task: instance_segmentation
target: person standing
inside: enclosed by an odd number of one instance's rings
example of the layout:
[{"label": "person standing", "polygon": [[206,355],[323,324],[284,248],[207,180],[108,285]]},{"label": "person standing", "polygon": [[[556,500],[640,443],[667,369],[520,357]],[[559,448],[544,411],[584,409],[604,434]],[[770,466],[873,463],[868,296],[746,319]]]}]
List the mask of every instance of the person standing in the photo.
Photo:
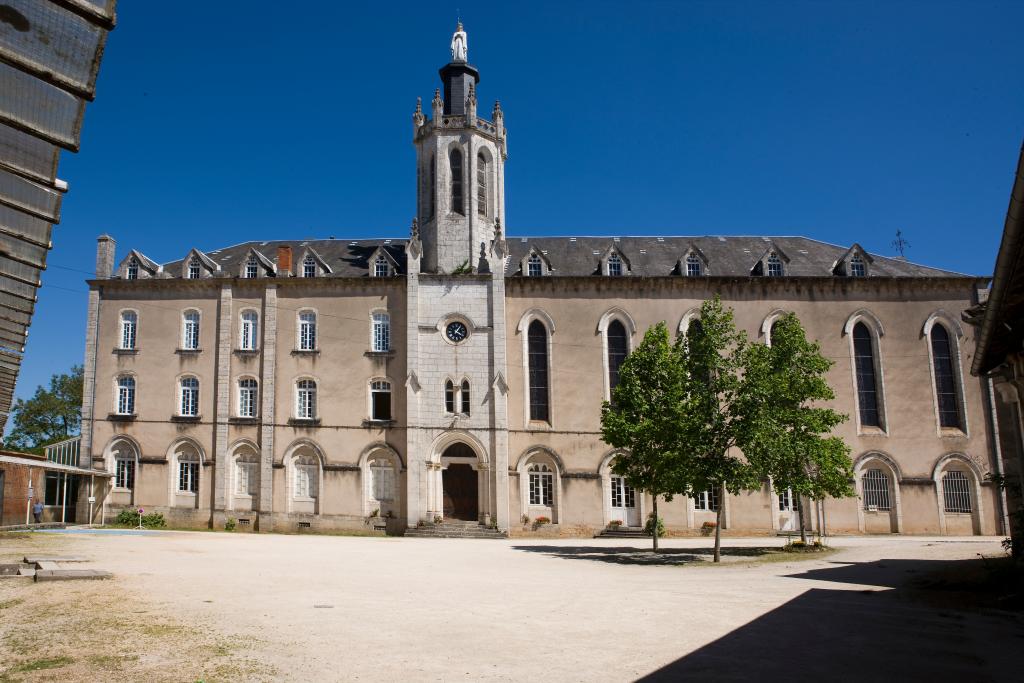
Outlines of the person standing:
[{"label": "person standing", "polygon": [[37,498],[32,507],[32,511],[35,523],[42,523],[43,502]]}]

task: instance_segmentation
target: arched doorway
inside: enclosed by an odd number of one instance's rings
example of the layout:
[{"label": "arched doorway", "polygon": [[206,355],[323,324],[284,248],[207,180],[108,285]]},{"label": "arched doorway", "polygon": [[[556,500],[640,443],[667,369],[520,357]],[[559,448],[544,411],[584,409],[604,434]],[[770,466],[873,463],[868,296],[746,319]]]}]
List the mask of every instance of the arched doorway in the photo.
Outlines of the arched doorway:
[{"label": "arched doorway", "polygon": [[442,472],[442,513],[444,518],[468,521],[479,521],[479,484],[477,471],[474,466],[477,462],[476,453],[466,443],[457,442],[447,447],[441,456]]}]

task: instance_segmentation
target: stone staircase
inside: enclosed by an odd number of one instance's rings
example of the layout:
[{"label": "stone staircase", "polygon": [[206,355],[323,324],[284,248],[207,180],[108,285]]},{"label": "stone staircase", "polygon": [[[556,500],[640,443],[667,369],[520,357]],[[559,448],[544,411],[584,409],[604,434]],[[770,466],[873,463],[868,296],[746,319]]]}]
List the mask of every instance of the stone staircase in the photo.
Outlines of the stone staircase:
[{"label": "stone staircase", "polygon": [[595,535],[595,538],[621,538],[638,539],[649,538],[650,536],[644,532],[643,527],[631,527],[621,526],[616,528],[605,528]]},{"label": "stone staircase", "polygon": [[404,537],[429,538],[462,538],[485,539],[500,539],[507,538],[507,533],[485,526],[473,521],[446,520],[438,524],[407,528]]}]

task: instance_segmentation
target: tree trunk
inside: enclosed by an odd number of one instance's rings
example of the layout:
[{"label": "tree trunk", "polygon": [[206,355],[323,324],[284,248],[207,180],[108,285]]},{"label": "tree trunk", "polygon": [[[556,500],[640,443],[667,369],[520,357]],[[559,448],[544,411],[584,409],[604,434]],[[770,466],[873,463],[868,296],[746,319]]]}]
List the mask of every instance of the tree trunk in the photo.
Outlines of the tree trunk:
[{"label": "tree trunk", "polygon": [[805,522],[802,496],[798,493],[795,495],[798,512],[801,542],[806,544],[807,540]]},{"label": "tree trunk", "polygon": [[653,537],[653,553],[659,553],[658,541],[659,543],[658,534],[658,518],[657,495],[653,495],[653,513],[654,517],[652,539]]},{"label": "tree trunk", "polygon": [[725,502],[725,489],[724,484],[719,489],[719,502],[716,514],[715,542],[714,549],[714,562],[721,562],[721,530],[724,506]]}]

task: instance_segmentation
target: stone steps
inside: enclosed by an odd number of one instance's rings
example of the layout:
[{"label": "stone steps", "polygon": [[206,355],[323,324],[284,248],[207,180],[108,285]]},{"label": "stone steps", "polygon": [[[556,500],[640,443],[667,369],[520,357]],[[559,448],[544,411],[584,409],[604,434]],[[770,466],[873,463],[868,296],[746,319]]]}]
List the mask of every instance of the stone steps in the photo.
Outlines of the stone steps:
[{"label": "stone steps", "polygon": [[632,539],[649,538],[649,534],[645,533],[642,527],[620,527],[616,529],[605,528],[594,537],[597,538],[628,538]]},{"label": "stone steps", "polygon": [[483,526],[475,522],[447,521],[440,524],[431,526],[413,527],[406,530],[404,536],[418,538],[462,538],[485,539],[502,539],[507,537],[507,533]]}]

